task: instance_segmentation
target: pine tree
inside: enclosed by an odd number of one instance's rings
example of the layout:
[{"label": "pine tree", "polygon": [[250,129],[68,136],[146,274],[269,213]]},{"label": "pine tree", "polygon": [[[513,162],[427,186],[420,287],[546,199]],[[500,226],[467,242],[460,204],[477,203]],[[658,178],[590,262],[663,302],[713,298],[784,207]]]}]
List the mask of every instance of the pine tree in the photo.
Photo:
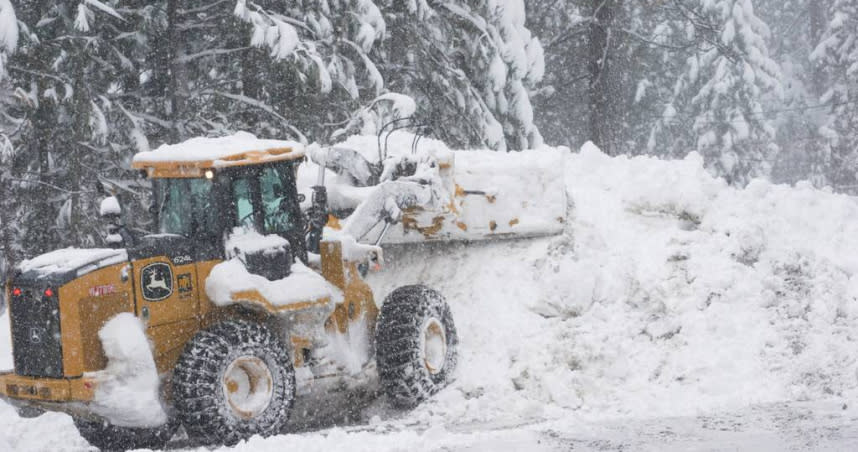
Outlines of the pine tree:
[{"label": "pine tree", "polygon": [[675,84],[673,101],[664,109],[663,118],[654,128],[650,142],[650,150],[660,147],[668,148],[673,155],[683,154],[685,149],[671,146],[671,142],[693,143],[693,147],[704,156],[710,170],[731,182],[740,185],[748,182],[751,177],[767,175],[777,147],[774,143],[775,130],[771,121],[765,117],[764,100],[769,96],[782,96],[781,74],[778,64],[770,58],[767,43],[770,33],[769,28],[755,15],[752,0],[705,0],[692,3],[675,2],[677,13],[685,19],[688,32],[697,42],[696,51],[687,58],[684,71]]},{"label": "pine tree", "polygon": [[811,56],[816,63],[825,68],[828,89],[821,93],[820,103],[831,105],[831,115],[821,131],[826,140],[824,151],[816,162],[818,166],[817,172],[828,175],[828,182],[838,189],[854,193],[858,191],[858,138],[855,133],[858,128],[858,105],[855,101],[858,90],[858,36],[856,25],[858,18],[858,0],[835,0],[829,9],[829,20],[820,41]]},{"label": "pine tree", "polygon": [[671,99],[676,76],[688,44],[678,18],[673,16],[668,2],[611,2],[536,0],[528,3],[530,25],[546,42],[546,85],[534,96],[540,127],[551,142],[576,147],[587,141],[593,141],[609,154],[645,152],[654,120],[653,112],[662,110]]},{"label": "pine tree", "polygon": [[456,147],[480,146],[501,150],[534,147],[542,145],[542,136],[534,122],[530,94],[544,76],[544,57],[541,42],[526,29],[524,3],[520,0],[485,0],[468,2],[459,0],[402,2],[385,0],[382,9],[388,19],[389,38],[384,42],[382,73],[387,75],[389,89],[409,95],[417,101],[418,116],[431,125],[436,135]]},{"label": "pine tree", "polygon": [[[20,118],[25,126],[15,140],[24,146],[14,164],[16,171],[24,181],[19,183],[14,197],[21,203],[18,209],[22,215],[22,241],[39,251],[60,245],[95,244],[98,238],[90,216],[95,200],[83,194],[92,190],[91,183],[98,178],[95,168],[106,168],[110,161],[118,158],[117,149],[110,144],[111,131],[109,117],[113,103],[110,99],[122,91],[114,75],[122,72],[123,61],[115,46],[120,40],[127,20],[108,4],[94,0],[82,2],[23,1],[18,10],[22,27],[18,52],[9,59],[10,67],[14,67],[14,82]],[[26,203],[30,199],[41,199],[39,203]]]},{"label": "pine tree", "polygon": [[546,71],[542,85],[533,94],[536,115],[536,122],[549,143],[578,147],[589,137],[589,124],[582,120],[587,118],[588,112],[586,97],[586,89],[589,79],[581,62],[586,60],[584,36],[587,30],[587,20],[582,15],[582,10],[575,1],[541,0],[532,0],[527,2],[527,13],[528,27],[541,38],[544,46],[544,58]]}]

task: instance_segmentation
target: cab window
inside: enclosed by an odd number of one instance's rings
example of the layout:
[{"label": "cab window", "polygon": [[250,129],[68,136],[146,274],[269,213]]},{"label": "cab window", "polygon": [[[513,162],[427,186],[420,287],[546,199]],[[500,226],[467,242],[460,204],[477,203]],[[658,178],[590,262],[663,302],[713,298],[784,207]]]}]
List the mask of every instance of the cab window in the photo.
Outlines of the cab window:
[{"label": "cab window", "polygon": [[232,198],[233,210],[235,213],[235,224],[239,225],[252,227],[254,223],[254,215],[251,182],[246,178],[232,180]]},{"label": "cab window", "polygon": [[190,236],[199,232],[212,231],[215,220],[212,204],[212,183],[204,179],[164,179],[158,181],[156,185],[157,202],[159,207],[158,220],[159,232],[186,236]]},{"label": "cab window", "polygon": [[278,166],[264,168],[260,174],[260,189],[263,207],[264,232],[269,234],[289,232],[296,225],[293,216],[290,192],[291,182],[288,172],[288,167]]}]

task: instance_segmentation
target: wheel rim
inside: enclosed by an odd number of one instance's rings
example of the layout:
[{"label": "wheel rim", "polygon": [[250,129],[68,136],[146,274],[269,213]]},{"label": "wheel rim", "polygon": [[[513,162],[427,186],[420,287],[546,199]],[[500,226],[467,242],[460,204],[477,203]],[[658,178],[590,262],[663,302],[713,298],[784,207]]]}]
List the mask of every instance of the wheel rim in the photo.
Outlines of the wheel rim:
[{"label": "wheel rim", "polygon": [[423,333],[421,336],[422,340],[421,354],[426,369],[433,375],[440,373],[444,368],[446,360],[447,350],[446,334],[443,326],[439,320],[435,318],[429,318],[424,324],[422,329]]},{"label": "wheel rim", "polygon": [[243,419],[251,419],[261,414],[268,406],[273,396],[273,377],[266,363],[258,357],[248,356],[242,356],[232,361],[225,371],[222,381],[223,390],[229,406],[234,414]]}]

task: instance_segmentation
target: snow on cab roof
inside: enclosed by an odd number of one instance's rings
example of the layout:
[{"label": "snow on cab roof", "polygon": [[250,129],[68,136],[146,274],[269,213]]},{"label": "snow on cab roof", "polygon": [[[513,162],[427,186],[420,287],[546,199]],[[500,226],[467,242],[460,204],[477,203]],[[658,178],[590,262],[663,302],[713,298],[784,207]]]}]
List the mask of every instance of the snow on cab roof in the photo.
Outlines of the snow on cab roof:
[{"label": "snow on cab roof", "polygon": [[190,139],[181,143],[161,146],[153,151],[142,152],[135,155],[132,164],[133,168],[147,170],[150,177],[200,177],[203,169],[236,166],[285,160],[298,160],[305,156],[304,145],[292,141],[260,139],[248,132],[239,132],[233,135],[215,138],[201,137]]}]

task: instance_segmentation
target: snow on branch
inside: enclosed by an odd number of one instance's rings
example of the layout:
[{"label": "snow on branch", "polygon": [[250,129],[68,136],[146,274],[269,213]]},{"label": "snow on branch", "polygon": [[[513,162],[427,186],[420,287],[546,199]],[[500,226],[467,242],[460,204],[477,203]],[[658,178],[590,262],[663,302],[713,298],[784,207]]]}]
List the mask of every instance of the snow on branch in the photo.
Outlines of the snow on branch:
[{"label": "snow on branch", "polygon": [[269,49],[272,59],[292,62],[307,80],[316,80],[319,92],[326,94],[331,92],[335,82],[353,99],[359,97],[359,84],[355,77],[354,67],[361,64],[366,68],[365,84],[377,95],[383,90],[384,81],[374,61],[370,56],[373,46],[385,37],[386,25],[379,9],[372,0],[361,0],[309,11],[295,6],[285,6],[273,11],[265,8],[253,1],[237,0],[233,15],[252,26],[250,45]]},{"label": "snow on branch", "polygon": [[18,26],[18,22],[13,8],[9,0],[0,0],[0,80],[4,79],[6,72],[5,65],[7,56],[15,51],[17,47],[18,35],[19,31]]}]

